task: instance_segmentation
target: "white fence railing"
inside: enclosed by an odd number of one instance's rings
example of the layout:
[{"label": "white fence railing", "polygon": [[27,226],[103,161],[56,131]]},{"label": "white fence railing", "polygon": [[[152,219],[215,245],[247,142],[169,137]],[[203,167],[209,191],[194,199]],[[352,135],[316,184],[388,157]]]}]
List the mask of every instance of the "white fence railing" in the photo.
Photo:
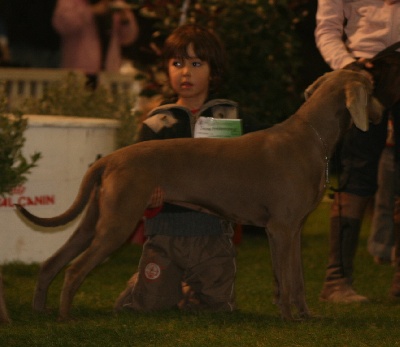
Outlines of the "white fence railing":
[{"label": "white fence railing", "polygon": [[[82,72],[63,69],[20,68],[0,68],[0,81],[4,82],[7,93],[9,106],[13,108],[20,106],[27,98],[38,98],[42,97],[45,90],[51,83],[65,79],[70,72],[84,76]],[[102,72],[98,74],[98,84],[107,88],[113,93],[118,93],[127,92],[133,95],[138,95],[141,88],[141,83],[136,80],[134,76],[108,72]]]}]

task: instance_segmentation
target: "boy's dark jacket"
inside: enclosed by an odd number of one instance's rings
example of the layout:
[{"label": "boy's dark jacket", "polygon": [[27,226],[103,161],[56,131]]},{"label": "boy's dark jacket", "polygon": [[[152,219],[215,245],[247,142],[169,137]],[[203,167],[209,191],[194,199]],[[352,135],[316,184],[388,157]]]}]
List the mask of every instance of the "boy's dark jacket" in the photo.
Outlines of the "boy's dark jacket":
[{"label": "boy's dark jacket", "polygon": [[214,99],[208,101],[198,110],[193,113],[185,107],[172,103],[166,103],[152,110],[147,117],[143,124],[139,137],[139,141],[144,141],[158,139],[163,139],[180,138],[193,137],[194,126],[199,117],[209,117],[231,119],[238,119],[238,108],[237,103],[226,99]]}]

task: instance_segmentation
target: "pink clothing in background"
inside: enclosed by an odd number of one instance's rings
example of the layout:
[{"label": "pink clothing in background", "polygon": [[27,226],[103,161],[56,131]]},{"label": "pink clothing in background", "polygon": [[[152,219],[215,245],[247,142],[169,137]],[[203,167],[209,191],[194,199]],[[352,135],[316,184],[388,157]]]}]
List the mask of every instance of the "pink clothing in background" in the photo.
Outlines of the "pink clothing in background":
[{"label": "pink clothing in background", "polygon": [[[58,0],[52,19],[53,26],[60,35],[62,40],[61,52],[62,56],[61,61],[61,67],[81,70],[88,74],[95,74],[102,70],[102,59],[100,38],[97,29],[95,17],[92,12],[91,7],[87,0]],[[125,46],[134,42],[138,36],[138,26],[133,13],[129,11],[127,22],[122,23],[120,13],[114,12],[112,20],[112,30],[103,70],[108,71],[118,71],[121,64],[121,46]]]}]

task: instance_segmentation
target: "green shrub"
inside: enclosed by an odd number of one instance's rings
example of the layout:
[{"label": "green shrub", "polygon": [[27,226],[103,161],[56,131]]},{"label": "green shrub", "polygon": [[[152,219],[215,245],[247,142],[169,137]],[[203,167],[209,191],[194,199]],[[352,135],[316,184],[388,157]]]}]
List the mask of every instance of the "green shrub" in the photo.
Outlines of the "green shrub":
[{"label": "green shrub", "polygon": [[0,99],[0,196],[10,192],[15,187],[26,181],[26,176],[36,164],[40,157],[40,153],[35,153],[27,159],[22,153],[22,149],[25,141],[23,134],[27,126],[27,121],[22,117],[22,113],[15,113],[14,115],[10,115],[7,110],[7,101],[4,95],[4,90],[2,87]]},{"label": "green shrub", "polygon": [[139,115],[132,110],[135,103],[135,97],[131,95],[127,92],[123,93],[114,93],[100,85],[94,90],[87,86],[85,76],[71,72],[66,78],[56,82],[50,83],[44,92],[43,97],[38,99],[27,99],[21,107],[21,112],[25,114],[58,115],[97,118],[106,118],[118,120],[121,122],[117,137],[117,146],[122,147],[133,143],[137,132]]}]

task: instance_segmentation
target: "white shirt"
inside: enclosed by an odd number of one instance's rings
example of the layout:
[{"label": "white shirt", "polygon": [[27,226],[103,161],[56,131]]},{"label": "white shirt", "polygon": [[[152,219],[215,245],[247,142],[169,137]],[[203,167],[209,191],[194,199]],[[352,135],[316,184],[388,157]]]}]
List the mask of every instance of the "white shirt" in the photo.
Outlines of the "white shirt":
[{"label": "white shirt", "polygon": [[361,57],[370,58],[390,45],[400,40],[400,0],[318,0],[318,7],[316,17],[317,24],[315,32],[316,44],[324,59],[330,66],[333,70],[341,68]]}]

